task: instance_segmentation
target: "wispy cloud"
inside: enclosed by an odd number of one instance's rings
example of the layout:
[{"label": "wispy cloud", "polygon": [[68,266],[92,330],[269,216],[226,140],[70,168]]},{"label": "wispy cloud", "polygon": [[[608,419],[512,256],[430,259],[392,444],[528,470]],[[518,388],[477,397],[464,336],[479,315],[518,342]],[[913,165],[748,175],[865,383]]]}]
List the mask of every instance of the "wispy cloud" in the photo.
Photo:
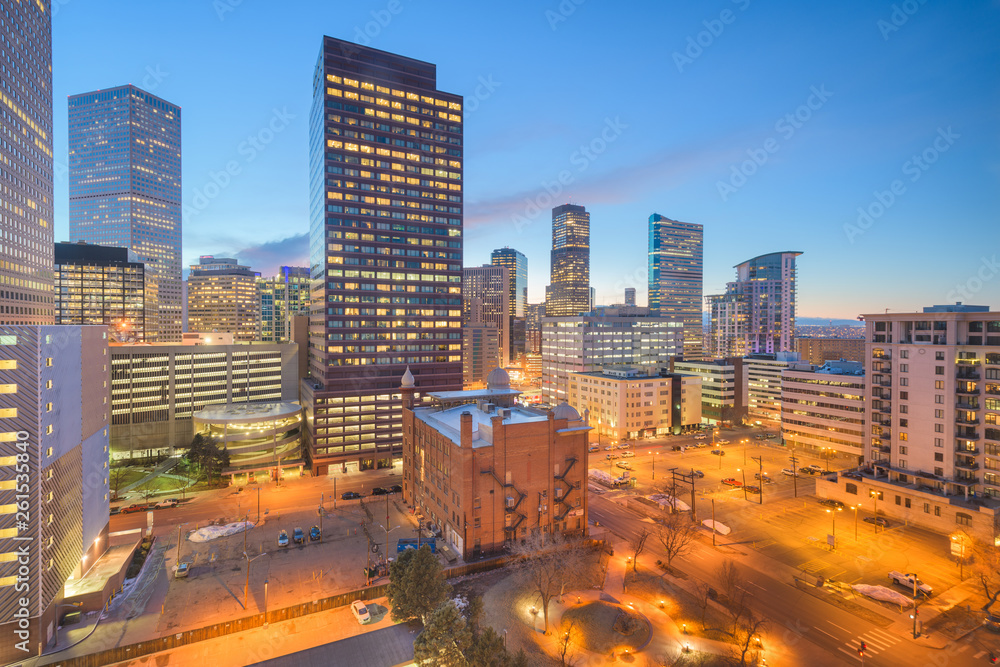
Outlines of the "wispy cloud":
[{"label": "wispy cloud", "polygon": [[279,267],[284,265],[293,266],[308,266],[308,258],[309,254],[307,233],[303,233],[276,240],[271,240],[254,245],[246,246],[234,253],[243,263],[250,266],[264,276],[275,275]]}]

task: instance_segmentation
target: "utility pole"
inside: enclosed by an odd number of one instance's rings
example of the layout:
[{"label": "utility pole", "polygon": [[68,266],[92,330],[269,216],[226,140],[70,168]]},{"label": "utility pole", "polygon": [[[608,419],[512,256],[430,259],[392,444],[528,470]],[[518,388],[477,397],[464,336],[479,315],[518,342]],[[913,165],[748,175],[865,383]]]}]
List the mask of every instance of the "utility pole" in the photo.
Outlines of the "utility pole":
[{"label": "utility pole", "polygon": [[918,579],[916,573],[907,573],[907,576],[911,577],[913,584],[913,612],[912,616],[913,622],[913,638],[915,639],[919,637],[917,630],[918,602],[917,598],[918,590],[917,591]]},{"label": "utility pole", "polygon": [[751,457],[752,460],[758,462],[759,466],[759,486],[760,490],[759,499],[759,504],[763,505],[762,504],[763,500],[763,489],[765,485],[764,475],[762,468],[762,456],[758,457]]},{"label": "utility pole", "polygon": [[322,544],[323,536],[323,526],[324,504],[325,494],[321,494],[321,501],[319,509],[320,533],[320,541]]},{"label": "utility pole", "polygon": [[712,503],[712,529],[713,547],[717,546],[716,545],[716,533],[717,529],[715,519],[715,500],[713,497],[711,501]]},{"label": "utility pole", "polygon": [[792,454],[789,458],[792,465],[793,479],[793,489],[794,497],[798,498],[797,497],[797,458],[794,454],[794,448]]}]

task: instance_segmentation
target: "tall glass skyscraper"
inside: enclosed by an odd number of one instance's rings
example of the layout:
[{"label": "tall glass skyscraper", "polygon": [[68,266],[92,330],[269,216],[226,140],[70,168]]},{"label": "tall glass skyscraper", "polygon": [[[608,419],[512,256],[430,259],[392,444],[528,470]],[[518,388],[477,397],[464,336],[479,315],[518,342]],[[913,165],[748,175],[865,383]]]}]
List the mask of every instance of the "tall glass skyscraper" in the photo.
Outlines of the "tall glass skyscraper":
[{"label": "tall glass skyscraper", "polygon": [[525,350],[525,322],[527,299],[527,258],[523,253],[508,247],[493,250],[490,263],[494,266],[503,266],[508,268],[509,274],[509,284],[510,342],[509,349],[510,361],[515,361]]},{"label": "tall glass skyscraper", "polygon": [[402,411],[398,387],[408,366],[419,392],[462,389],[463,143],[462,97],[437,90],[435,65],[325,36],[313,78],[313,103],[310,121],[310,255],[313,313],[310,329],[309,361],[310,375],[302,384],[302,401],[306,411],[313,474],[326,474],[331,464],[364,468],[389,466],[402,447]]},{"label": "tall glass skyscraper", "polygon": [[271,277],[258,279],[258,285],[260,298],[261,332],[261,340],[265,342],[291,342],[292,318],[297,315],[307,315],[310,307],[310,271],[308,267],[281,266],[277,275]]},{"label": "tall glass skyscraper", "polygon": [[703,225],[676,221],[654,213],[649,217],[648,270],[648,303],[651,315],[674,318],[683,323],[685,332],[684,355],[685,360],[700,360],[702,356],[703,244]]},{"label": "tall glass skyscraper", "polygon": [[710,338],[716,355],[764,354],[794,351],[796,300],[796,258],[803,253],[796,251],[785,251],[758,256],[736,266],[737,280],[727,284],[726,294],[708,296],[712,312],[712,330]]},{"label": "tall glass skyscraper", "polygon": [[127,247],[137,255],[158,284],[159,320],[153,340],[180,341],[182,328],[181,238],[181,108],[131,85],[71,96],[69,100],[69,218],[71,240],[107,246]]},{"label": "tall glass skyscraper", "polygon": [[4,45],[0,57],[7,65],[0,68],[0,87],[3,93],[0,151],[0,232],[0,324],[52,324],[54,320],[53,289],[53,162],[52,139],[52,49],[50,1],[4,3],[0,31]]},{"label": "tall glass skyscraper", "polygon": [[553,244],[551,254],[551,278],[546,300],[546,317],[576,316],[591,309],[590,284],[590,250],[589,239],[590,215],[582,205],[563,204],[552,209]]}]

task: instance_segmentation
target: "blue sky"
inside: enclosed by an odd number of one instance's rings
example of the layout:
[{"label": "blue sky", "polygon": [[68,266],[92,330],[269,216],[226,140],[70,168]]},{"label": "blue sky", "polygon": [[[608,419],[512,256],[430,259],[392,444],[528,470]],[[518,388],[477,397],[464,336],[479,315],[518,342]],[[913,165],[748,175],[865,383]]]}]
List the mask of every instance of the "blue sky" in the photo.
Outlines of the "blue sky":
[{"label": "blue sky", "polygon": [[[705,225],[705,294],[722,292],[737,263],[766,252],[798,249],[800,316],[842,318],[958,300],[1000,306],[1000,2],[770,2],[719,0],[703,3],[647,2],[612,3],[602,0],[484,3],[389,0],[366,2],[183,0],[161,3],[108,0],[55,0],[53,11],[57,241],[67,237],[66,127],[66,96],[130,82],[183,107],[184,264],[202,254],[235,255],[264,273],[306,260],[308,131],[311,79],[323,33],[437,64],[439,88],[465,96],[466,266],[487,263],[491,249],[509,244],[529,256],[529,301],[540,302],[549,277],[550,206],[568,201],[586,206],[592,215],[592,281],[601,303],[618,301],[624,287],[637,287],[639,303],[646,302],[647,217],[652,213]],[[234,177],[218,176],[232,160],[240,167]]]}]

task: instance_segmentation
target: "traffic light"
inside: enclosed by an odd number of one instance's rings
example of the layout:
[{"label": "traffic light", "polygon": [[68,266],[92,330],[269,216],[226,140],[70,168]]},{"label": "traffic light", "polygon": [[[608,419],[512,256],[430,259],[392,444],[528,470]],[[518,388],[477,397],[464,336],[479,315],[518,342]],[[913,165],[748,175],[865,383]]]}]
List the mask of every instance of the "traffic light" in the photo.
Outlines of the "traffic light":
[{"label": "traffic light", "polygon": [[866,642],[862,641],[858,651],[859,656],[864,656],[866,652],[867,646]]}]

